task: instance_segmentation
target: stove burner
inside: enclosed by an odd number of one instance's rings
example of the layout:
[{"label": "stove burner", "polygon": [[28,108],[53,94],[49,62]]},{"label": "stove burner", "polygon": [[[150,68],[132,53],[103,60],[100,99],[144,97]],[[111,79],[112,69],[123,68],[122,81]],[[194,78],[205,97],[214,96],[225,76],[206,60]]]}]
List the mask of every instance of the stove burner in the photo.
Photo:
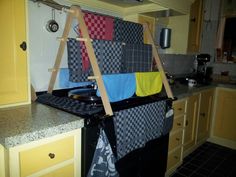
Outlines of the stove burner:
[{"label": "stove burner", "polygon": [[73,99],[85,102],[89,102],[88,103],[97,105],[98,104],[102,104],[102,101],[100,96],[99,98],[96,94],[96,90],[92,88],[81,88],[83,89],[79,88],[81,89],[75,89],[68,92],[68,96],[69,98],[73,98]]}]

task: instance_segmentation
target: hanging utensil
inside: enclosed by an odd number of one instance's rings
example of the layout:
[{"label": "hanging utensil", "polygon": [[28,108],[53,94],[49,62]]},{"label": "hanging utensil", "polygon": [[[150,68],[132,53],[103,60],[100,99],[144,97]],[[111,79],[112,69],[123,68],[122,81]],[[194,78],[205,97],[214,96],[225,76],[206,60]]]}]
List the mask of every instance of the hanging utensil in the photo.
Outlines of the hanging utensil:
[{"label": "hanging utensil", "polygon": [[59,28],[59,26],[57,22],[55,20],[55,9],[52,9],[52,19],[47,22],[46,29],[50,32],[57,32]]}]

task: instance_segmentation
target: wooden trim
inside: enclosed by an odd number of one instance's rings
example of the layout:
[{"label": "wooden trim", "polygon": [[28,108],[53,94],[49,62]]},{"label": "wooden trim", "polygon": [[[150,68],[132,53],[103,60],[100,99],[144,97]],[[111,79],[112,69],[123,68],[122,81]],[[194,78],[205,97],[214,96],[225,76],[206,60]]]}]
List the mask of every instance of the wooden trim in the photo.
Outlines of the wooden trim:
[{"label": "wooden trim", "polygon": [[31,83],[31,100],[34,101],[37,99],[37,96],[34,88]]},{"label": "wooden trim", "polygon": [[147,24],[142,25],[144,26],[144,30],[148,31],[146,32],[149,43],[152,45],[152,50],[153,56],[157,65],[159,71],[161,76],[162,80],[163,83],[168,97],[174,99],[174,97],[171,89],[165,74],[161,61],[156,48],[153,38]]}]

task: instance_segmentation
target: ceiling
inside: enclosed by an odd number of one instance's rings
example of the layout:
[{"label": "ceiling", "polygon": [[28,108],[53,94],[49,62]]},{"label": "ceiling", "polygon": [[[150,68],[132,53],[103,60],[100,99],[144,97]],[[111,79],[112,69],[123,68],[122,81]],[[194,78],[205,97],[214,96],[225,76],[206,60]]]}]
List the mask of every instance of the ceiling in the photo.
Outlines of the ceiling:
[{"label": "ceiling", "polygon": [[111,4],[116,5],[120,7],[124,7],[124,8],[136,6],[149,4],[153,3],[147,0],[142,0],[142,2],[141,2],[134,0],[99,0],[97,1],[105,2]]}]

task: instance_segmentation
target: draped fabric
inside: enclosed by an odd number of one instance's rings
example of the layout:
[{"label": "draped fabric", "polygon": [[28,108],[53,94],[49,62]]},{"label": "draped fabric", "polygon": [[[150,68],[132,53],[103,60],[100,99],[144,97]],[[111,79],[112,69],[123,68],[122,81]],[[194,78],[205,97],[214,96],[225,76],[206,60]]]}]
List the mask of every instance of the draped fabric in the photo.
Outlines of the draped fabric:
[{"label": "draped fabric", "polygon": [[89,171],[87,175],[87,177],[119,177],[119,175],[116,170],[115,165],[115,157],[113,153],[107,137],[104,130],[102,129],[101,128],[98,141],[94,154],[93,160]]},{"label": "draped fabric", "polygon": [[166,101],[164,100],[139,106],[128,109],[122,110],[114,113],[114,118],[113,118],[117,141],[117,156],[118,160],[134,150],[144,147],[147,142],[151,140],[155,139],[161,136],[163,131],[164,123],[166,108]]}]

